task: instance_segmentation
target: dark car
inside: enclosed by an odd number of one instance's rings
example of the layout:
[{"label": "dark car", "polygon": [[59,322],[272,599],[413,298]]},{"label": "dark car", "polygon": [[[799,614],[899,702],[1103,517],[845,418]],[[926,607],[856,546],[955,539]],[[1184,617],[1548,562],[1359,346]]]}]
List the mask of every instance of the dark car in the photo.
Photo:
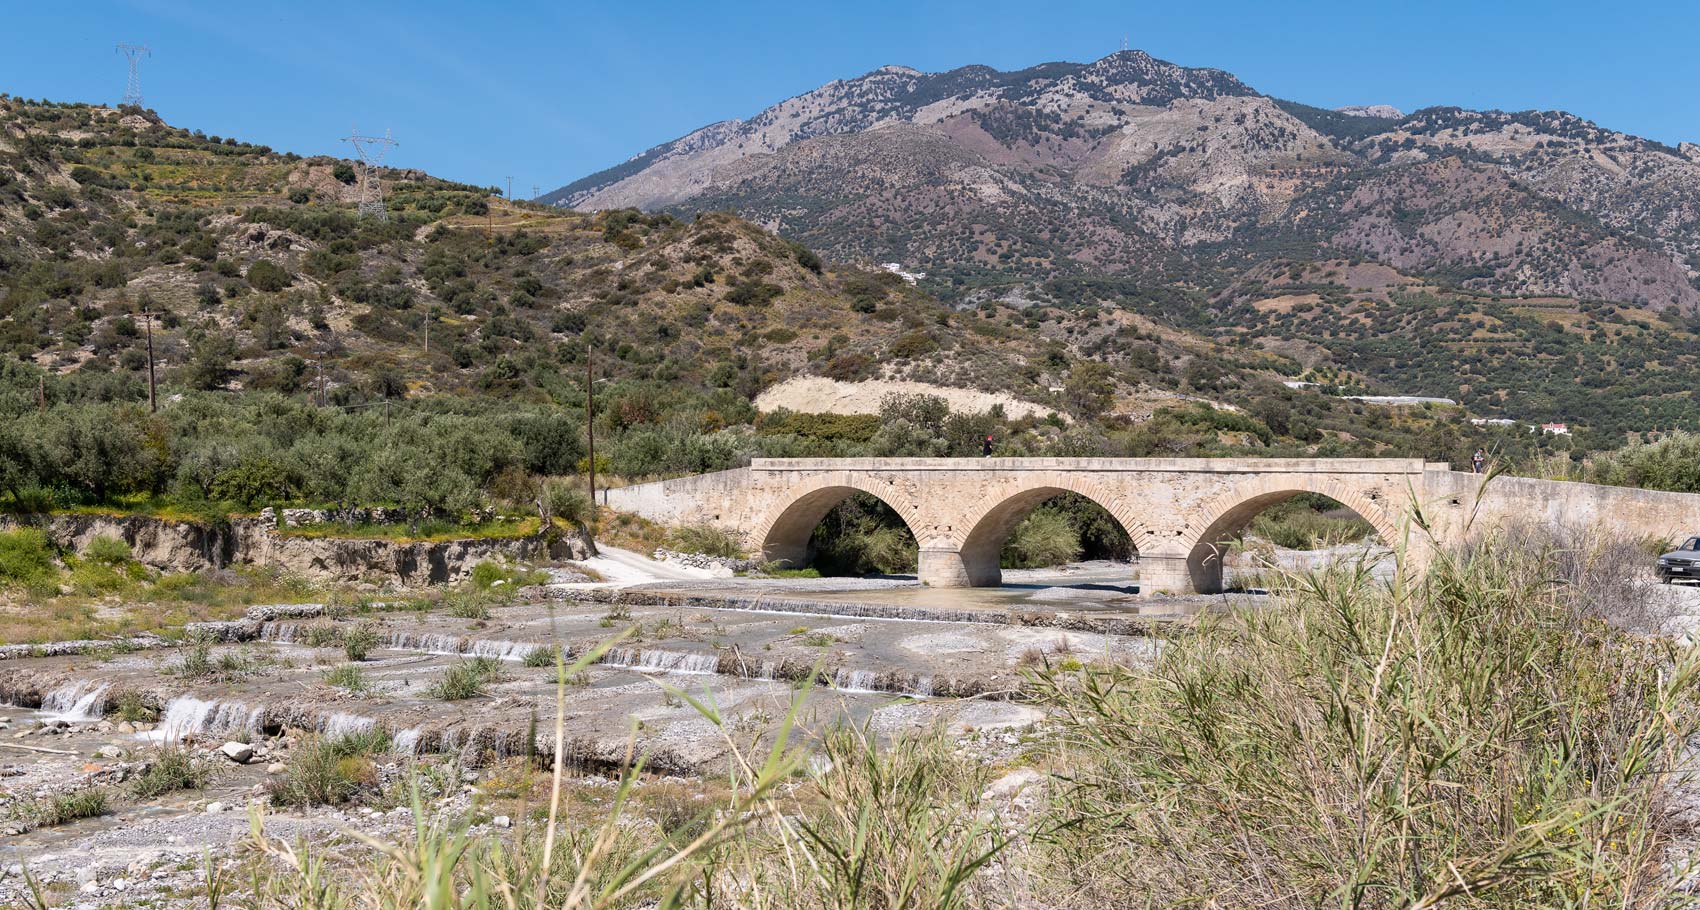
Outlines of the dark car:
[{"label": "dark car", "polygon": [[1700,580],[1700,537],[1690,537],[1678,549],[1659,556],[1657,569],[1661,582],[1668,584],[1675,579],[1689,579]]}]

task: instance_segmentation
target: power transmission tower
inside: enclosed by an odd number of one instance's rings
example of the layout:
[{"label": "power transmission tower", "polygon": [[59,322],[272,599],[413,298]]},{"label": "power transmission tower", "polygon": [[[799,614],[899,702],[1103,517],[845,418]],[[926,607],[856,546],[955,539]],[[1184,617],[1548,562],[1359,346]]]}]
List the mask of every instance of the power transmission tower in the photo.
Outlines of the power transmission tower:
[{"label": "power transmission tower", "polygon": [[535,202],[540,195],[540,186],[535,184],[532,187],[532,194],[530,200]]},{"label": "power transmission tower", "polygon": [[151,55],[151,50],[144,45],[121,43],[115,46],[116,51],[126,56],[128,63],[128,82],[122,105],[129,106],[142,107],[143,101],[139,73],[139,64],[140,58]]},{"label": "power transmission tower", "polygon": [[363,217],[374,217],[380,221],[388,221],[387,211],[383,202],[380,182],[377,176],[377,170],[389,148],[400,143],[392,139],[388,130],[383,137],[362,136],[355,127],[350,136],[343,139],[353,145],[361,162],[360,185],[360,198],[358,206],[358,214]]},{"label": "power transmission tower", "polygon": [[512,187],[512,175],[506,177],[506,186],[505,201],[512,202],[513,200]]}]

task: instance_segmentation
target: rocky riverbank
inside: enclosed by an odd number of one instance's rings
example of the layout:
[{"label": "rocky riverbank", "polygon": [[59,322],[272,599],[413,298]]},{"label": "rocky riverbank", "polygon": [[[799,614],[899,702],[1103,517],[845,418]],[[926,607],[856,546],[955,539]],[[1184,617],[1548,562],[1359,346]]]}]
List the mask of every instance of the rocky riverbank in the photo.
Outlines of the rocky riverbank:
[{"label": "rocky riverbank", "polygon": [[142,516],[64,514],[56,515],[0,515],[0,530],[31,527],[43,530],[59,549],[82,553],[95,538],[108,537],[124,540],[140,563],[164,572],[208,571],[235,566],[272,567],[319,581],[413,585],[446,584],[466,579],[478,563],[489,560],[508,561],[568,560],[584,558],[582,544],[575,538],[549,541],[539,537],[509,538],[470,538],[440,541],[402,541],[379,538],[308,537],[280,532],[276,516],[233,518],[224,523],[201,523]]}]

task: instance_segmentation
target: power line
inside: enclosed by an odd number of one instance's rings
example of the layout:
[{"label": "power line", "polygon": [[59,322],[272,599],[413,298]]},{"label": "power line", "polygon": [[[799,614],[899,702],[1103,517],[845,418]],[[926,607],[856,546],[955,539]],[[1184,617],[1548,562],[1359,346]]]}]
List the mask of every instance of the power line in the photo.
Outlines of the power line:
[{"label": "power line", "polygon": [[354,146],[361,163],[359,213],[361,217],[373,217],[380,221],[388,221],[387,210],[383,203],[381,185],[377,175],[377,169],[391,146],[399,145],[387,129],[383,137],[362,136],[355,127],[350,136],[343,139]]},{"label": "power line", "polygon": [[142,107],[143,101],[139,72],[140,57],[151,56],[151,51],[146,45],[122,43],[115,45],[115,50],[125,56],[128,62],[128,82],[122,105],[129,106]]}]

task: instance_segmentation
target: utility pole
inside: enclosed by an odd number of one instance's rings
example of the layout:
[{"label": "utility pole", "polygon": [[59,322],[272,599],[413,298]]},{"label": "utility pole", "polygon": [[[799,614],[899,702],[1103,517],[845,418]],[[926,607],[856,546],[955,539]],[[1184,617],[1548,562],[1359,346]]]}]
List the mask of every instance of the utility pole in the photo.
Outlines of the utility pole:
[{"label": "utility pole", "polygon": [[506,177],[506,187],[505,200],[511,203],[513,201],[512,184],[513,177],[510,175]]},{"label": "utility pole", "polygon": [[540,186],[535,184],[532,187],[531,201],[535,202],[540,194]]},{"label": "utility pole", "polygon": [[139,76],[139,64],[140,58],[151,55],[151,51],[146,45],[120,43],[114,49],[127,57],[129,69],[128,80],[123,105],[141,107],[143,100]]},{"label": "utility pole", "polygon": [[325,385],[323,369],[323,354],[315,361],[317,371],[318,399],[318,406],[322,408],[326,405],[325,392]]},{"label": "utility pole", "polygon": [[45,391],[45,372],[38,377],[38,412],[44,415],[46,410]]},{"label": "utility pole", "polygon": [[150,413],[157,413],[157,396],[156,387],[155,356],[151,328],[151,320],[156,314],[150,311],[143,311],[139,315],[143,317],[146,334],[148,365],[149,397]]},{"label": "utility pole", "polygon": [[587,341],[586,352],[586,397],[588,454],[588,481],[592,518],[596,513],[595,480],[594,417],[594,393],[593,356],[592,349]]}]

